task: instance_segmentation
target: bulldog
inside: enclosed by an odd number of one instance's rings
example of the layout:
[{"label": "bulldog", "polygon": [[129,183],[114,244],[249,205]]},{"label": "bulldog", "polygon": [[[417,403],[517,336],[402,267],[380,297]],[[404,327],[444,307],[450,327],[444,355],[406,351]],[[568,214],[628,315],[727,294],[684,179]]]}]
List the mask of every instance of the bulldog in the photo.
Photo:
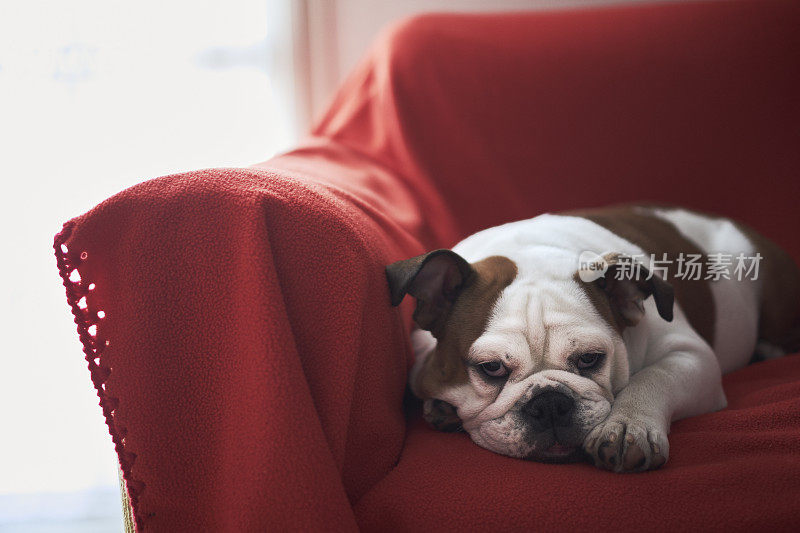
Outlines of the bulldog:
[{"label": "bulldog", "polygon": [[499,454],[544,462],[592,460],[596,466],[617,472],[645,471],[663,466],[669,457],[668,433],[671,421],[723,409],[727,405],[720,375],[747,365],[753,357],[772,358],[800,348],[800,271],[792,259],[776,245],[740,223],[679,208],[626,206],[545,215],[484,230],[471,236],[449,250],[438,250],[386,266],[392,305],[398,305],[408,293],[416,299],[412,340],[416,359],[408,377],[411,391],[423,401],[423,417],[438,430],[465,430],[476,444]]}]

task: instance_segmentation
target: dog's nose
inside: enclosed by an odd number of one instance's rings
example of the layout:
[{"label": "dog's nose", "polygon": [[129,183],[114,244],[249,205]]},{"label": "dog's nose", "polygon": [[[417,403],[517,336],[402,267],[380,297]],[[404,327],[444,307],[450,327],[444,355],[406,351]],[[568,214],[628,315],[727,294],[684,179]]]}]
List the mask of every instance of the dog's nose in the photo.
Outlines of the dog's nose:
[{"label": "dog's nose", "polygon": [[536,395],[523,407],[522,411],[530,420],[535,430],[542,431],[556,427],[562,427],[571,425],[572,413],[574,409],[574,403],[573,399],[563,393],[552,390],[547,390]]}]

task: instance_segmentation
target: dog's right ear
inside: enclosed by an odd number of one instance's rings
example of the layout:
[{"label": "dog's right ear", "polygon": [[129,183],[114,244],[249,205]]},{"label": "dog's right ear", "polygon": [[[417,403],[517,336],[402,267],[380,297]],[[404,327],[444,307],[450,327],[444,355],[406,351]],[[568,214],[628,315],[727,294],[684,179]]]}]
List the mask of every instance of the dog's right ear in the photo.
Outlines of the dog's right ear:
[{"label": "dog's right ear", "polygon": [[395,306],[399,305],[407,293],[417,298],[417,304],[413,319],[421,328],[432,331],[439,329],[445,317],[460,293],[473,279],[475,272],[471,265],[463,258],[451,250],[440,249],[409,259],[395,262],[385,268],[391,294],[391,303]]}]

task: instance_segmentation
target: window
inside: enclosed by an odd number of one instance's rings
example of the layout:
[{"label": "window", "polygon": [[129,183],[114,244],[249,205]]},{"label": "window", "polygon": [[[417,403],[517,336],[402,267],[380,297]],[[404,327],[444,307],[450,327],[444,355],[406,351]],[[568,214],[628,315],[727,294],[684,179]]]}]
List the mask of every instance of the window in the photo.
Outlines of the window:
[{"label": "window", "polygon": [[4,2],[0,10],[0,216],[3,223],[2,285],[0,395],[3,428],[0,443],[0,527],[13,524],[19,530],[42,530],[53,524],[73,524],[77,531],[119,531],[122,526],[114,451],[88,373],[55,264],[51,241],[63,223],[131,184],[161,175],[206,167],[243,166],[256,163],[291,145],[296,133],[286,46],[290,46],[290,2],[241,0],[163,1],[78,0],[63,2],[31,1]]}]

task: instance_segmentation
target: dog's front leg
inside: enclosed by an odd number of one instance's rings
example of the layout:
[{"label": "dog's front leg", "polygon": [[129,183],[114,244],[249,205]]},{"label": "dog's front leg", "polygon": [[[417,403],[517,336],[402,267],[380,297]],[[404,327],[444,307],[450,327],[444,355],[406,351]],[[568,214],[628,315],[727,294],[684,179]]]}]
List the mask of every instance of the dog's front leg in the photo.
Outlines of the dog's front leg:
[{"label": "dog's front leg", "polygon": [[618,393],[613,403],[609,416],[589,433],[584,443],[584,449],[594,459],[596,466],[618,472],[634,472],[658,468],[665,463],[669,455],[669,444],[667,438],[671,421],[724,408],[727,402],[721,385],[721,372],[717,361],[711,349],[705,346],[684,351],[672,350],[655,362],[632,375],[627,386]]}]

